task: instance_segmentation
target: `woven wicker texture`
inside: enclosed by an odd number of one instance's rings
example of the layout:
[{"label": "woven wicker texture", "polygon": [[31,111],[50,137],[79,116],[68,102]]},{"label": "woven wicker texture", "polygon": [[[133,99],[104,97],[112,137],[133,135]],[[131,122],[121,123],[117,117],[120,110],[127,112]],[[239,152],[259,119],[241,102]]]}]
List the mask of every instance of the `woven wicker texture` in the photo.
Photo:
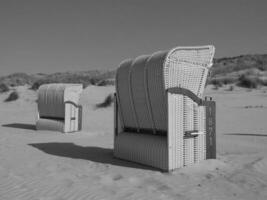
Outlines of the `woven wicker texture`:
[{"label": "woven wicker texture", "polygon": [[184,162],[183,160],[184,150],[183,145],[184,147],[184,115],[183,117],[184,110],[183,95],[179,95],[173,94],[168,93],[168,139],[169,155],[168,153],[169,170],[170,170],[182,167]]},{"label": "woven wicker texture", "polygon": [[[204,88],[206,81],[209,68],[212,64],[212,60],[214,55],[214,48],[211,46],[202,47],[176,48],[170,51],[165,61],[164,72],[165,88],[180,87],[190,90],[199,97],[201,98],[203,95]],[[185,166],[205,159],[205,123],[203,110],[199,109],[197,104],[187,97],[185,96],[178,101],[174,101],[176,105],[172,107],[183,107],[182,112],[176,112],[172,114],[170,108],[168,111],[169,120],[176,120],[173,124],[178,124],[184,128],[183,132],[180,127],[175,127],[177,130],[171,130],[174,128],[169,126],[169,137],[174,137],[172,134],[179,134],[176,137],[183,138],[185,132],[196,130],[204,134],[199,135],[194,138],[187,138],[183,140],[183,145],[181,141],[180,144],[179,149],[183,148],[183,160],[181,160],[181,153],[175,152],[180,160],[179,162]],[[176,95],[177,99],[181,95]],[[182,116],[183,120],[180,119]]]},{"label": "woven wicker texture", "polygon": [[167,98],[166,92],[164,86],[164,78],[163,69],[165,58],[167,54],[167,52],[157,52],[153,54],[152,54],[146,64],[147,76],[147,80],[148,94],[149,98],[148,100],[151,107],[151,110],[152,116],[156,130],[163,130],[167,131],[167,101],[166,96]]},{"label": "woven wicker texture", "polygon": [[130,73],[130,83],[131,95],[135,111],[136,118],[138,123],[138,128],[144,128],[151,129],[153,128],[152,123],[152,121],[149,114],[149,106],[147,101],[147,97],[146,93],[147,93],[145,81],[145,72],[144,74],[145,66],[146,62],[149,57],[150,56],[141,56],[136,58],[132,64],[131,70]]},{"label": "woven wicker texture", "polygon": [[40,86],[40,87],[38,91],[38,109],[40,117],[45,117],[64,118],[65,116],[65,103],[66,101],[70,101],[76,104],[78,104],[80,95],[82,91],[82,85],[80,84],[47,84]]},{"label": "woven wicker texture", "polygon": [[166,137],[162,136],[157,136],[153,135],[143,134],[128,133],[122,132],[116,139],[114,145],[114,155],[119,158],[132,161],[150,166],[158,168],[165,170],[168,170],[168,164],[167,159],[168,161],[167,142]]},{"label": "woven wicker texture", "polygon": [[49,119],[43,118],[41,118],[37,120],[36,125],[36,129],[39,130],[46,130],[55,131],[64,132],[64,120]]},{"label": "woven wicker texture", "polygon": [[[153,129],[155,134],[158,131],[165,131],[168,133],[166,139],[167,141],[166,150],[161,150],[164,146],[161,142],[155,141],[158,136],[138,134],[131,133],[130,135],[124,132],[115,137],[115,156],[156,167],[170,170],[204,160],[206,155],[205,116],[204,107],[198,105],[190,98],[181,94],[171,94],[166,92],[168,88],[182,88],[190,91],[200,98],[202,98],[209,68],[212,66],[212,61],[214,54],[214,46],[201,46],[199,47],[178,47],[168,51],[157,52],[149,56],[141,56],[132,61],[128,60],[122,63],[117,72],[116,82],[117,88],[119,109],[122,120],[122,127],[129,127],[147,129]],[[161,157],[156,158],[156,154],[167,151],[167,158],[165,165],[159,164],[165,160]],[[198,132],[197,137],[186,137],[184,140],[185,132],[193,132]],[[160,152],[157,151],[156,148],[160,148]],[[146,137],[145,141],[141,140]],[[157,164],[154,163],[160,160]]]},{"label": "woven wicker texture", "polygon": [[135,112],[133,106],[133,102],[131,98],[130,81],[130,73],[132,62],[131,60],[124,60],[120,65],[117,71],[116,76],[116,87],[118,98],[119,110],[120,110],[123,122],[123,125],[126,127],[138,128],[138,125],[136,119]]},{"label": "woven wicker texture", "polygon": [[40,86],[40,87],[38,91],[38,109],[40,117],[47,117],[64,118],[65,116],[64,94],[65,88],[66,86],[62,84],[48,84]]},{"label": "woven wicker texture", "polygon": [[194,138],[188,138],[184,139],[184,166],[192,165],[194,162]]},{"label": "woven wicker texture", "polygon": [[73,132],[78,130],[79,120],[79,108],[77,107],[81,93],[83,89],[81,84],[47,84],[41,86],[38,91],[38,108],[39,118],[36,123],[37,129],[55,130],[63,132]]},{"label": "woven wicker texture", "polygon": [[186,48],[182,47],[175,48],[169,52],[168,56],[166,57],[166,61],[164,66],[165,86],[166,89],[172,87],[181,87],[190,90],[198,96],[202,98],[204,88],[206,81],[208,70],[211,67],[214,54],[214,46],[204,46],[202,47],[190,47]]},{"label": "woven wicker texture", "polygon": [[195,129],[202,133],[203,133],[194,138],[194,150],[195,154],[194,159],[195,157],[195,162],[199,162],[202,160],[206,159],[206,116],[206,108],[203,106],[199,106],[196,110],[196,116],[197,116],[195,120]]}]

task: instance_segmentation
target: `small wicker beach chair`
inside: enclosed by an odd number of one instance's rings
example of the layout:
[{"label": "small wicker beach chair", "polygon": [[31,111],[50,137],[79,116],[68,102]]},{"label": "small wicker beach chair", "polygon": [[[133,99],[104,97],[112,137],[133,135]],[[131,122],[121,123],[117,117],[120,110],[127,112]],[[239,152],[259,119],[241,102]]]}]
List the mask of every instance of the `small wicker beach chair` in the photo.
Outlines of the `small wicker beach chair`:
[{"label": "small wicker beach chair", "polygon": [[47,130],[60,131],[64,133],[73,132],[81,130],[82,122],[82,108],[79,104],[79,100],[81,93],[83,89],[81,84],[46,84],[39,87],[38,93],[38,118],[36,124],[36,130]]},{"label": "small wicker beach chair", "polygon": [[208,73],[211,66],[215,50],[213,46],[201,46],[197,47],[178,47],[168,51],[157,52],[151,55],[140,56],[133,60],[126,60],[121,63],[117,71],[116,78],[115,108],[114,125],[114,156],[118,158],[127,160],[147,165],[167,171],[196,163],[202,160],[216,157],[215,132],[215,102],[210,100],[204,100],[202,99]]}]

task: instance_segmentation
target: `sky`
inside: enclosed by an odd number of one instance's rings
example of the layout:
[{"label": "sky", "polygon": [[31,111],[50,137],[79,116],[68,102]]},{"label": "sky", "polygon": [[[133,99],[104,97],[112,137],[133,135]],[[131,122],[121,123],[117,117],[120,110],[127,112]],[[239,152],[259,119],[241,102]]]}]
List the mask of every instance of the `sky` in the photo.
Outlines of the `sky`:
[{"label": "sky", "polygon": [[75,71],[100,69],[115,69],[122,60],[135,57],[144,54],[150,54],[156,51],[170,49],[176,46],[199,45],[213,44],[216,48],[215,57],[230,57],[245,54],[267,54],[267,0],[261,0],[0,0],[0,76],[18,72],[24,72],[29,74],[40,73],[50,73],[66,71]]}]

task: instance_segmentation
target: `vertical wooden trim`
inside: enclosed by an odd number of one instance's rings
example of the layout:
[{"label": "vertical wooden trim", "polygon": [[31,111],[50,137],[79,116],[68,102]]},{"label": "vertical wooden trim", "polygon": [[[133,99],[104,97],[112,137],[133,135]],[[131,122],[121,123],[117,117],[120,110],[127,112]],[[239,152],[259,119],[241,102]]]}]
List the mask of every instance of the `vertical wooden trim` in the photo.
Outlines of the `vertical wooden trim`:
[{"label": "vertical wooden trim", "polygon": [[82,107],[81,104],[78,108],[78,131],[81,131],[82,129],[82,119],[83,121],[82,112]]},{"label": "vertical wooden trim", "polygon": [[206,111],[206,159],[216,159],[216,105],[215,101],[205,101]]},{"label": "vertical wooden trim", "polygon": [[117,96],[115,92],[114,95],[114,136],[115,138],[118,134],[118,111]]}]

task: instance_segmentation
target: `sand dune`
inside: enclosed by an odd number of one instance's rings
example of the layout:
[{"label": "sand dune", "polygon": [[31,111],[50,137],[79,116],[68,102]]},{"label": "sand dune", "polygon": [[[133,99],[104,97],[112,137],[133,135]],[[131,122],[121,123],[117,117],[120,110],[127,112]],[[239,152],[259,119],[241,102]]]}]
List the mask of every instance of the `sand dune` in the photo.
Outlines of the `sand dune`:
[{"label": "sand dune", "polygon": [[242,88],[232,92],[228,91],[207,89],[207,95],[213,96],[217,103],[217,135],[218,159],[205,161],[193,166],[176,170],[171,173],[163,173],[152,168],[116,159],[112,157],[113,135],[113,108],[95,109],[95,104],[101,102],[109,94],[114,92],[114,87],[88,87],[84,92],[81,100],[84,110],[83,131],[67,135],[55,132],[43,131],[35,131],[34,127],[36,107],[36,93],[24,87],[17,88],[21,98],[14,102],[6,103],[2,101],[9,94],[0,94],[0,199],[13,199],[26,200],[30,199],[51,200],[61,200],[65,199],[76,200],[99,199],[214,199],[267,199],[267,125],[266,121],[267,111],[267,93],[263,93],[265,89],[248,92]]}]

